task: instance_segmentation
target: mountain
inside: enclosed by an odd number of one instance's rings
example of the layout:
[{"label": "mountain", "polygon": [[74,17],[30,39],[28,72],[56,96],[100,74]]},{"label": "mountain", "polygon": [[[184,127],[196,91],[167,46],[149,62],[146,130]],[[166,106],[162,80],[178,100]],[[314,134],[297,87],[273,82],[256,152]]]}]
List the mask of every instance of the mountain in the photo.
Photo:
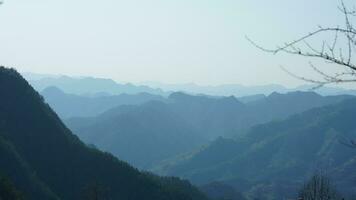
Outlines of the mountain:
[{"label": "mountain", "polygon": [[[50,190],[46,184],[44,184],[36,174],[36,172],[31,168],[29,164],[20,154],[16,149],[14,145],[8,141],[4,139],[0,130],[0,155],[1,159],[0,160],[0,172],[2,179],[9,188],[12,184],[9,185],[9,180],[3,177],[5,173],[8,177],[12,177],[16,184],[17,188],[21,188],[21,192],[24,193],[27,198],[32,199],[58,199],[58,197]],[[14,186],[10,187],[14,190],[16,190]],[[7,193],[10,194],[14,192],[8,191]]]},{"label": "mountain", "polygon": [[264,98],[259,98],[254,101],[248,101],[247,103],[243,103],[234,97],[232,96],[228,97],[214,98],[203,96],[195,96],[189,95],[179,92],[171,94],[168,99],[171,109],[181,117],[185,119],[194,126],[195,126],[197,130],[209,139],[215,139],[220,136],[225,136],[232,137],[235,135],[240,134],[257,124],[265,123],[274,120],[283,119],[294,114],[303,112],[312,108],[319,107],[332,104],[337,103],[345,99],[352,98],[353,96],[344,95],[336,96],[322,96],[312,92],[300,92],[298,91],[285,94],[281,94],[275,92]]},{"label": "mountain", "polygon": [[67,93],[81,95],[94,95],[97,93],[105,93],[113,95],[124,94],[128,94],[149,93],[159,95],[166,95],[166,93],[159,89],[154,89],[147,86],[137,86],[129,83],[125,84],[120,84],[110,79],[99,78],[87,77],[80,77],[58,76],[36,76],[32,74],[27,76],[28,81],[37,91],[41,91],[49,87],[54,86]]},{"label": "mountain", "polygon": [[295,92],[291,92],[286,94],[282,94],[274,92],[267,97],[248,103],[247,105],[250,111],[259,123],[264,123],[273,120],[277,120],[286,118],[294,114],[303,112],[308,110],[312,108],[320,107],[337,103],[350,98],[354,98],[354,96],[347,95],[329,96],[322,96],[314,92],[304,92],[299,91]]},{"label": "mountain", "polygon": [[292,116],[287,119],[254,126],[243,136],[233,139],[220,138],[199,151],[167,161],[154,170],[162,174],[179,176],[186,178],[197,184],[205,184],[215,181],[220,181],[233,186],[239,191],[243,191],[246,195],[254,198],[271,199],[293,198],[296,191],[311,174],[320,169],[326,170],[340,191],[346,194],[350,194],[355,191],[354,181],[356,177],[354,170],[356,166],[356,152],[353,148],[349,148],[340,141],[355,138],[356,134],[356,124],[352,122],[356,116],[356,99],[349,99],[337,104],[314,109]]},{"label": "mountain", "polygon": [[352,89],[347,89],[336,87],[324,87],[316,89],[314,85],[303,85],[293,88],[288,88],[284,86],[276,84],[250,86],[237,84],[226,84],[213,86],[205,85],[198,85],[194,83],[180,84],[167,84],[156,82],[143,82],[142,84],[146,85],[153,88],[159,88],[165,91],[178,91],[187,93],[192,94],[203,94],[215,96],[234,96],[238,97],[249,96],[260,94],[265,95],[269,95],[274,92],[285,94],[290,92],[301,91],[308,92],[313,91],[321,95],[329,96],[332,95],[356,95],[356,90]]},{"label": "mountain", "polygon": [[136,105],[155,100],[156,101],[164,101],[165,99],[163,97],[146,93],[133,94],[107,95],[102,95],[91,97],[65,93],[56,87],[52,86],[45,89],[40,93],[45,99],[48,104],[56,111],[59,116],[63,119],[74,117],[90,117],[98,115],[112,108],[122,105]]},{"label": "mountain", "polygon": [[28,72],[20,72],[21,74],[25,79],[29,81],[29,80],[33,81],[31,80],[40,80],[46,78],[58,78],[62,76],[62,75],[47,74],[43,74]]},{"label": "mountain", "polygon": [[109,154],[86,146],[75,136],[66,127],[38,93],[15,70],[0,67],[0,156],[0,173],[10,179],[18,190],[23,191],[26,199],[57,199],[76,200],[85,198],[89,195],[99,195],[106,199],[129,199],[134,200],[149,199],[182,200],[191,199],[198,200],[207,198],[187,181],[182,181],[176,178],[163,178],[149,174],[143,173]]},{"label": "mountain", "polygon": [[312,85],[301,85],[301,86],[294,88],[297,90],[304,91],[308,91],[313,90],[317,92],[318,94],[325,95],[356,95],[356,90],[354,89],[348,89],[337,87],[323,87],[315,89],[312,89],[315,87]]},{"label": "mountain", "polygon": [[209,139],[214,139],[219,136],[228,134],[243,126],[248,117],[246,115],[248,112],[246,105],[242,103],[232,96],[228,97],[217,98],[213,98],[205,96],[197,96],[189,95],[179,92],[170,95],[168,99],[171,110],[189,123],[197,129],[199,133],[203,136]]},{"label": "mountain", "polygon": [[156,82],[144,82],[140,85],[136,85],[128,83],[124,84],[117,83],[110,79],[87,77],[73,77],[62,75],[39,74],[33,73],[23,73],[23,75],[37,91],[41,91],[48,87],[53,86],[57,87],[67,93],[82,95],[88,95],[92,96],[98,93],[114,94],[115,95],[124,93],[128,94],[147,93],[166,96],[174,92],[182,92],[194,95],[203,94],[213,96],[234,96],[239,98],[245,96],[264,95],[268,96],[274,92],[285,94],[290,92],[301,91],[307,92],[312,91],[324,96],[339,95],[356,95],[356,90],[352,89],[346,89],[338,87],[325,87],[314,89],[315,85],[303,85],[293,88],[289,88],[276,84],[250,86],[235,84],[227,84],[211,86],[198,85],[194,83],[182,84],[167,84]]},{"label": "mountain", "polygon": [[[211,138],[209,130],[201,126],[205,123],[209,123],[217,128],[222,127],[225,123],[234,123],[226,119],[230,116],[225,116],[225,111],[228,114],[232,112],[239,114],[238,110],[245,106],[233,97],[221,98],[214,98],[202,96],[192,96],[181,93],[174,93],[164,102],[154,101],[139,105],[133,105],[121,106],[112,109],[96,117],[81,117],[69,119],[65,121],[69,128],[85,142],[88,144],[93,144],[102,150],[110,152],[137,167],[144,169],[150,169],[157,163],[174,156],[191,151],[196,148],[208,142]],[[212,121],[202,122],[207,115],[218,115],[221,120],[216,123]],[[216,124],[221,122],[225,122],[222,124]]]},{"label": "mountain", "polygon": [[110,152],[133,165],[137,167],[146,169],[150,167],[155,163],[181,153],[188,152],[208,141],[204,138],[200,137],[196,132],[194,128],[183,119],[171,112],[169,106],[163,102],[153,101],[139,106],[121,106],[110,110],[96,117],[88,118],[75,118],[67,120],[66,123],[71,129],[75,133],[86,143],[93,144],[102,150]]},{"label": "mountain", "polygon": [[9,200],[22,200],[23,198],[22,194],[21,194],[9,180],[5,178],[0,176],[0,199]]},{"label": "mountain", "polygon": [[240,192],[236,191],[233,187],[223,183],[217,182],[213,182],[208,184],[207,184],[200,187],[200,190],[207,194],[207,195],[213,199],[218,200],[245,200],[245,198]]},{"label": "mountain", "polygon": [[261,94],[257,94],[255,95],[243,96],[238,98],[238,100],[244,103],[250,103],[258,100],[265,99],[266,97],[266,95]]},{"label": "mountain", "polygon": [[199,85],[194,83],[180,84],[167,84],[156,82],[143,82],[143,84],[153,88],[159,88],[165,91],[182,92],[191,94],[195,95],[199,94],[203,94],[215,96],[233,96],[240,97],[253,95],[260,94],[268,95],[274,92],[284,93],[293,91],[288,89],[283,86],[275,84],[256,86],[247,86],[236,84],[229,84],[213,86],[209,86]]},{"label": "mountain", "polygon": [[165,102],[154,101],[138,105],[119,106],[109,110],[98,116],[92,117],[82,117],[72,118],[65,121],[68,127],[86,143],[91,144],[102,150],[110,152],[133,165],[142,169],[152,169],[159,163],[178,155],[186,153],[221,136],[235,137],[242,134],[251,127],[257,124],[279,119],[283,119],[293,114],[302,112],[310,108],[337,103],[350,96],[340,96],[324,97],[312,92],[298,92],[283,94],[274,93],[267,97],[244,104],[234,97],[219,97],[193,96],[178,92],[170,95]]}]

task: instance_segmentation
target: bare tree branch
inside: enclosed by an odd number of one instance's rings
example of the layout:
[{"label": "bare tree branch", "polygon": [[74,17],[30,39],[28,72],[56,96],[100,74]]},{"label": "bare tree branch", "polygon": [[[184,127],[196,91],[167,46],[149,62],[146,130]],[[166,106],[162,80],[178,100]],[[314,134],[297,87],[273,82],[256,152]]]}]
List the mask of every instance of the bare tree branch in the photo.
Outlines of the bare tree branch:
[{"label": "bare tree branch", "polygon": [[[310,61],[309,65],[313,71],[315,71],[322,78],[318,79],[308,78],[299,75],[295,75],[285,68],[281,68],[293,77],[317,85],[315,88],[321,87],[327,84],[336,83],[356,82],[356,64],[353,56],[356,51],[356,30],[354,27],[353,22],[356,16],[356,9],[348,9],[342,0],[341,4],[338,8],[344,17],[344,25],[333,27],[325,27],[319,26],[316,30],[305,35],[293,41],[284,43],[284,44],[273,49],[269,49],[261,46],[246,36],[246,39],[254,46],[263,51],[274,54],[283,53],[305,57],[312,59],[318,59],[327,63],[335,65],[340,72],[334,73],[327,72],[327,70],[314,66]],[[319,48],[313,43],[308,41],[312,39],[318,39],[321,47]],[[323,35],[333,38],[329,40],[321,40]]]},{"label": "bare tree branch", "polygon": [[[295,78],[316,85],[311,89],[317,89],[326,85],[329,84],[349,83],[356,82],[356,60],[354,55],[356,51],[356,29],[354,24],[356,16],[356,8],[349,9],[342,0],[338,8],[342,15],[345,22],[334,27],[324,27],[320,26],[315,30],[296,39],[279,46],[273,49],[269,49],[259,45],[248,37],[245,38],[254,46],[262,51],[274,54],[284,53],[321,61],[324,61],[326,64],[334,66],[335,71],[332,71],[325,69],[325,65],[322,67],[317,67],[309,60],[309,68],[316,73],[320,78],[310,78],[293,73],[284,67],[281,67],[287,74]],[[346,146],[356,148],[356,140],[348,139],[344,139],[339,141]]]}]

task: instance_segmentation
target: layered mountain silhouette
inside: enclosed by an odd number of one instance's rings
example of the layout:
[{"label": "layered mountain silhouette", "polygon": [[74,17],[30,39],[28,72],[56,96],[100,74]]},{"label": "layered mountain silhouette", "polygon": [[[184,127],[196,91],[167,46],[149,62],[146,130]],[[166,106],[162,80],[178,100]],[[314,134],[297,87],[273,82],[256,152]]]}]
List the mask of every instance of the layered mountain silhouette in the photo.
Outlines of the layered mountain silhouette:
[{"label": "layered mountain silhouette", "polygon": [[150,101],[164,101],[165,99],[158,95],[153,95],[148,93],[130,94],[111,95],[97,96],[87,96],[71,94],[65,93],[57,87],[52,86],[45,89],[40,93],[45,99],[48,104],[56,111],[59,116],[63,119],[74,117],[90,117],[98,115],[112,108],[122,105],[138,105]]},{"label": "layered mountain silhouette", "polygon": [[[196,95],[202,94],[214,96],[235,96],[239,98],[241,97],[259,95],[264,95],[268,96],[274,92],[282,93],[283,94],[298,91],[311,91],[316,85],[303,85],[293,88],[286,88],[285,86],[276,84],[258,85],[252,86],[237,84],[229,84],[212,86],[206,85],[206,86],[193,83],[181,84],[168,84],[156,82],[144,82],[138,85],[127,83],[118,83],[111,79],[88,77],[74,77],[62,75],[41,74],[31,73],[23,73],[23,75],[31,84],[36,90],[41,91],[48,87],[56,86],[65,92],[68,93],[80,95],[88,95],[107,94],[112,95],[125,93],[127,94],[148,93],[166,96],[172,93],[180,91],[186,93]],[[321,95],[356,95],[356,90],[325,86],[314,91]]]},{"label": "layered mountain silhouette", "polygon": [[22,192],[27,199],[41,200],[52,199],[64,199],[68,200],[89,199],[88,195],[94,195],[102,199],[128,199],[132,200],[153,199],[179,200],[188,199],[206,199],[205,196],[187,182],[174,178],[163,178],[150,174],[140,172],[109,154],[86,146],[75,136],[66,127],[38,93],[15,70],[0,67],[0,91],[1,95],[0,102],[0,175],[8,178],[18,190]]},{"label": "layered mountain silhouette", "polygon": [[293,114],[302,112],[315,107],[337,103],[352,96],[336,96],[324,97],[312,92],[297,92],[285,94],[274,93],[267,97],[244,104],[234,97],[214,97],[189,95],[178,92],[170,95],[166,101],[153,101],[139,105],[121,106],[111,109],[96,117],[76,118],[65,120],[68,127],[86,143],[95,145],[100,149],[110,152],[137,167],[145,169],[155,168],[158,163],[176,156],[198,148],[209,141],[221,136],[235,137],[243,134],[251,127],[257,124],[264,123],[272,120],[283,119]]},{"label": "layered mountain silhouette", "polygon": [[171,102],[170,106],[172,110],[193,125],[201,133],[206,137],[210,139],[215,139],[220,136],[230,136],[242,133],[254,125],[267,122],[273,120],[283,119],[291,115],[305,111],[309,109],[339,102],[345,99],[352,98],[353,96],[344,95],[336,96],[322,96],[312,92],[293,92],[285,94],[281,94],[275,92],[264,98],[260,98],[257,100],[243,103],[233,96],[228,97],[216,98],[205,96],[193,96],[178,92],[170,95],[169,99]]},{"label": "layered mountain silhouette", "polygon": [[297,191],[307,178],[317,170],[325,170],[331,177],[338,189],[346,194],[350,194],[355,191],[354,181],[356,177],[354,171],[356,167],[356,150],[343,144],[356,137],[356,126],[353,122],[356,115],[356,99],[349,99],[337,104],[314,109],[292,116],[287,119],[254,126],[245,135],[232,139],[219,138],[206,147],[193,153],[164,162],[156,171],[167,175],[174,175],[187,178],[197,184],[206,184],[213,181],[219,180],[236,188],[240,191],[244,191],[245,195],[255,198],[269,199],[292,198]]},{"label": "layered mountain silhouette", "polygon": [[137,167],[146,169],[158,162],[184,152],[188,152],[209,141],[203,137],[188,123],[182,118],[170,110],[169,105],[158,101],[153,101],[140,106],[121,106],[110,110],[99,116],[90,118],[72,118],[65,123],[84,141],[90,144],[95,144],[98,148],[112,153],[122,159]]},{"label": "layered mountain silhouette", "polygon": [[107,94],[111,95],[124,94],[128,94],[149,93],[159,95],[165,95],[165,92],[159,89],[154,89],[147,86],[139,86],[132,84],[128,83],[124,84],[120,84],[110,79],[99,78],[87,77],[81,77],[59,76],[50,76],[42,75],[44,76],[30,74],[26,74],[27,79],[29,82],[37,91],[41,91],[49,87],[56,87],[60,89],[66,93],[91,96],[99,94]]},{"label": "layered mountain silhouette", "polygon": [[333,96],[322,96],[312,92],[293,92],[285,94],[274,93],[264,98],[259,98],[256,100],[243,103],[233,96],[226,97],[195,96],[179,92],[170,95],[168,99],[168,104],[172,111],[191,124],[205,137],[209,139],[215,139],[220,136],[230,136],[240,134],[256,124],[264,123],[273,120],[283,119],[294,114],[303,112],[312,108],[333,104],[352,97],[347,95]]},{"label": "layered mountain silhouette", "polygon": [[226,84],[213,86],[211,85],[199,85],[194,83],[180,84],[168,84],[156,82],[145,82],[142,84],[155,88],[159,88],[165,91],[179,91],[191,94],[202,94],[216,96],[228,96],[232,95],[238,97],[249,96],[258,94],[263,95],[269,95],[274,92],[283,93],[283,94],[291,92],[300,91],[305,91],[305,92],[313,90],[319,94],[322,95],[356,95],[356,90],[340,88],[338,87],[331,87],[325,86],[314,90],[315,85],[303,85],[293,88],[286,88],[285,86],[277,84],[257,85]]}]

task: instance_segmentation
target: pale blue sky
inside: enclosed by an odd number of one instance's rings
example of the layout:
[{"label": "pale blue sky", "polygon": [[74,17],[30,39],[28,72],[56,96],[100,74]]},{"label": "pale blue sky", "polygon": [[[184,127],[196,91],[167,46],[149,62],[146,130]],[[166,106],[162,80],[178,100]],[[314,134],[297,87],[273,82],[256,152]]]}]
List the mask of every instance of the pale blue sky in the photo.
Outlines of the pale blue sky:
[{"label": "pale blue sky", "polygon": [[296,73],[305,73],[308,61],[284,55],[269,55],[255,48],[245,40],[245,34],[268,47],[272,47],[282,42],[295,38],[315,29],[319,25],[335,25],[343,21],[336,7],[340,2],[335,0],[205,0],[71,0],[6,0],[0,8],[0,64],[15,67],[21,71],[74,75],[85,75],[112,78],[119,81],[130,82],[157,81],[171,83],[194,82],[200,84],[212,84],[237,83],[249,85],[276,83],[292,86],[301,83],[287,75],[278,67],[281,65],[286,66]]}]

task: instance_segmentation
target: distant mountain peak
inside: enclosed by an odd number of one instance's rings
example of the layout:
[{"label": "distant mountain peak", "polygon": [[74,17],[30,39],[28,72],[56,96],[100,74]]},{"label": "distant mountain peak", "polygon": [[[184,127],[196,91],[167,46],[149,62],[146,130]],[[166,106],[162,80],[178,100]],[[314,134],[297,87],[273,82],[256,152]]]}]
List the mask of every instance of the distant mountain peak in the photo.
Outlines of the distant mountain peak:
[{"label": "distant mountain peak", "polygon": [[235,96],[227,96],[229,97],[225,97],[218,99],[219,102],[229,104],[244,104],[238,100]]},{"label": "distant mountain peak", "polygon": [[185,96],[191,96],[189,95],[188,94],[184,92],[178,91],[179,92],[174,92],[169,95],[170,98],[180,97]]},{"label": "distant mountain peak", "polygon": [[105,78],[85,77],[79,77],[61,76],[57,77],[49,76],[43,76],[42,78],[38,78],[34,80],[29,79],[30,84],[38,91],[41,91],[50,86],[55,86],[59,88],[64,92],[68,94],[87,95],[92,95],[96,93],[104,92],[112,95],[125,94],[137,94],[143,92],[159,95],[168,95],[159,89],[155,89],[145,86],[140,86],[129,83],[118,83],[114,80]]},{"label": "distant mountain peak", "polygon": [[294,92],[289,92],[285,94],[280,93],[278,92],[274,92],[269,95],[268,98],[272,99],[277,98],[295,97],[299,97],[297,98],[304,97],[322,97],[322,96],[313,91],[292,91]]},{"label": "distant mountain peak", "polygon": [[44,95],[50,95],[48,96],[57,95],[63,95],[65,94],[62,90],[55,86],[50,86],[46,88],[41,92]]}]

